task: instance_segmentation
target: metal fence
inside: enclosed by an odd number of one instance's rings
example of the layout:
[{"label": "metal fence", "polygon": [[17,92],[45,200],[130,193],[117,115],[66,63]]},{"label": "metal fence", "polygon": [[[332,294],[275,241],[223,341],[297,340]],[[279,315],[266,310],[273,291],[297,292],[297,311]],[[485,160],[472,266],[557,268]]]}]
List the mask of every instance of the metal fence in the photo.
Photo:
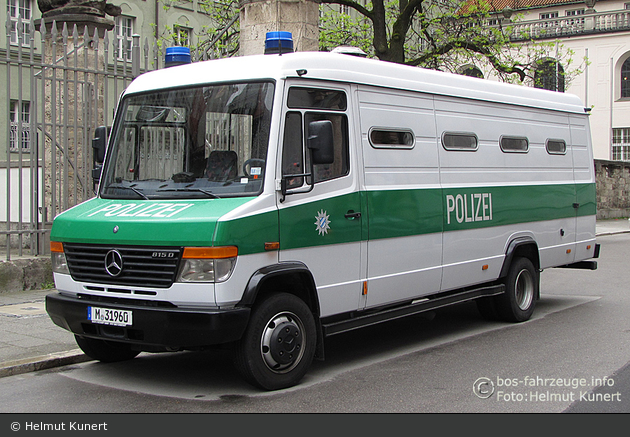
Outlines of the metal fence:
[{"label": "metal fence", "polygon": [[[157,68],[161,53],[156,42],[150,46],[147,39],[141,49],[139,35],[134,35],[131,52],[125,50],[117,37],[111,37],[110,32],[86,27],[80,28],[54,23],[26,26],[27,33],[19,26],[16,32],[7,16],[6,41],[4,52],[0,51],[0,77],[5,78],[4,95],[0,91],[0,105],[4,103],[5,115],[0,131],[5,139],[4,146],[0,146],[0,250],[4,250],[7,261],[16,256],[48,254],[49,231],[54,217],[65,210],[93,196],[94,188],[91,172],[93,161],[92,139],[97,126],[111,126],[115,106],[119,96],[133,78],[145,71]],[[41,50],[37,50],[35,42],[38,33]]]}]

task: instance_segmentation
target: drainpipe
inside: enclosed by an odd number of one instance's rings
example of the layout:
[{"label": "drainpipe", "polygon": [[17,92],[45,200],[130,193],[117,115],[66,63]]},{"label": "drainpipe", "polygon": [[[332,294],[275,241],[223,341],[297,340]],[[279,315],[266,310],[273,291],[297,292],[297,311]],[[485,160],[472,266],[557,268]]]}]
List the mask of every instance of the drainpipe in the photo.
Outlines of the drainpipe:
[{"label": "drainpipe", "polygon": [[155,14],[154,18],[155,24],[155,28],[154,33],[155,40],[156,44],[158,40],[159,18],[159,0],[155,0]]},{"label": "drainpipe", "polygon": [[[610,120],[609,119],[610,124],[609,135],[609,155],[612,160],[612,157],[613,131],[613,115],[614,93],[615,89],[614,84],[614,60],[611,56],[610,61],[610,112],[609,116]],[[623,160],[623,150],[621,156],[621,160]]]}]

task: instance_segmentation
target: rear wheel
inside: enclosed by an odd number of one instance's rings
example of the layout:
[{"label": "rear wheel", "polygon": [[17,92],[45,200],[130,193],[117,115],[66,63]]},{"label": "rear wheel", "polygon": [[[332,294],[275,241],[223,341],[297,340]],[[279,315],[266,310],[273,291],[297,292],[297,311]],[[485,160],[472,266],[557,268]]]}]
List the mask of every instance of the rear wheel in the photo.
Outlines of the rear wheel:
[{"label": "rear wheel", "polygon": [[290,387],[298,383],[306,373],[311,364],[315,352],[316,338],[316,330],[313,316],[308,306],[296,296],[286,293],[272,294],[253,307],[249,324],[235,351],[235,363],[238,370],[249,383],[266,390],[275,390]]},{"label": "rear wheel", "polygon": [[130,360],[136,357],[141,352],[133,350],[129,344],[105,340],[95,339],[75,335],[75,340],[83,352],[89,357],[102,362],[114,362]]},{"label": "rear wheel", "polygon": [[524,257],[513,260],[505,280],[506,289],[505,293],[496,297],[495,303],[497,312],[501,319],[514,322],[522,322],[530,319],[534,311],[539,290],[539,276],[538,272],[531,261]]}]

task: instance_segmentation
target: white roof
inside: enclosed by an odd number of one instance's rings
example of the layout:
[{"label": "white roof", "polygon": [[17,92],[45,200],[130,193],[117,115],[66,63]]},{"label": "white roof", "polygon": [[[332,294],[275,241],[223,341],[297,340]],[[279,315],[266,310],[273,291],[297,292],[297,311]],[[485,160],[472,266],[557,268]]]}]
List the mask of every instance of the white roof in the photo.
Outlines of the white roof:
[{"label": "white roof", "polygon": [[248,81],[260,79],[280,80],[289,77],[299,77],[298,70],[306,70],[302,78],[338,81],[410,90],[448,96],[456,96],[478,100],[500,102],[584,114],[584,106],[580,99],[572,94],[555,92],[470,77],[337,53],[317,52],[298,52],[279,55],[260,55],[237,57],[193,63],[181,66],[165,68],[145,73],[136,78],[125,91],[126,94],[145,92],[151,90],[173,88],[217,82]]}]

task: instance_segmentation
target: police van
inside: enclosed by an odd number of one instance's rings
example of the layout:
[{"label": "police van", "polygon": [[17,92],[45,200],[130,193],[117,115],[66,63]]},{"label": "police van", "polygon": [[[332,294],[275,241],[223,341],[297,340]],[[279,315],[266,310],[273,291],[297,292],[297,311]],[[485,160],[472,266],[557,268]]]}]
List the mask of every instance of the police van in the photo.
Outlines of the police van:
[{"label": "police van", "polygon": [[[270,391],[298,384],[315,358],[323,359],[325,338],[355,329],[464,302],[476,301],[483,317],[519,323],[530,319],[538,301],[540,272],[551,267],[595,268],[599,249],[595,239],[596,208],[595,183],[588,115],[577,96],[449,74],[336,53],[303,52],[241,57],[194,63],[146,73],[136,78],[122,94],[107,142],[97,196],[55,217],[51,233],[51,250],[56,292],[46,297],[47,310],[54,323],[74,333],[79,346],[91,358],[106,362],[128,360],[144,352],[202,350],[219,345],[233,350],[236,368],[251,384]],[[105,151],[104,127],[94,141],[97,152]]]}]

